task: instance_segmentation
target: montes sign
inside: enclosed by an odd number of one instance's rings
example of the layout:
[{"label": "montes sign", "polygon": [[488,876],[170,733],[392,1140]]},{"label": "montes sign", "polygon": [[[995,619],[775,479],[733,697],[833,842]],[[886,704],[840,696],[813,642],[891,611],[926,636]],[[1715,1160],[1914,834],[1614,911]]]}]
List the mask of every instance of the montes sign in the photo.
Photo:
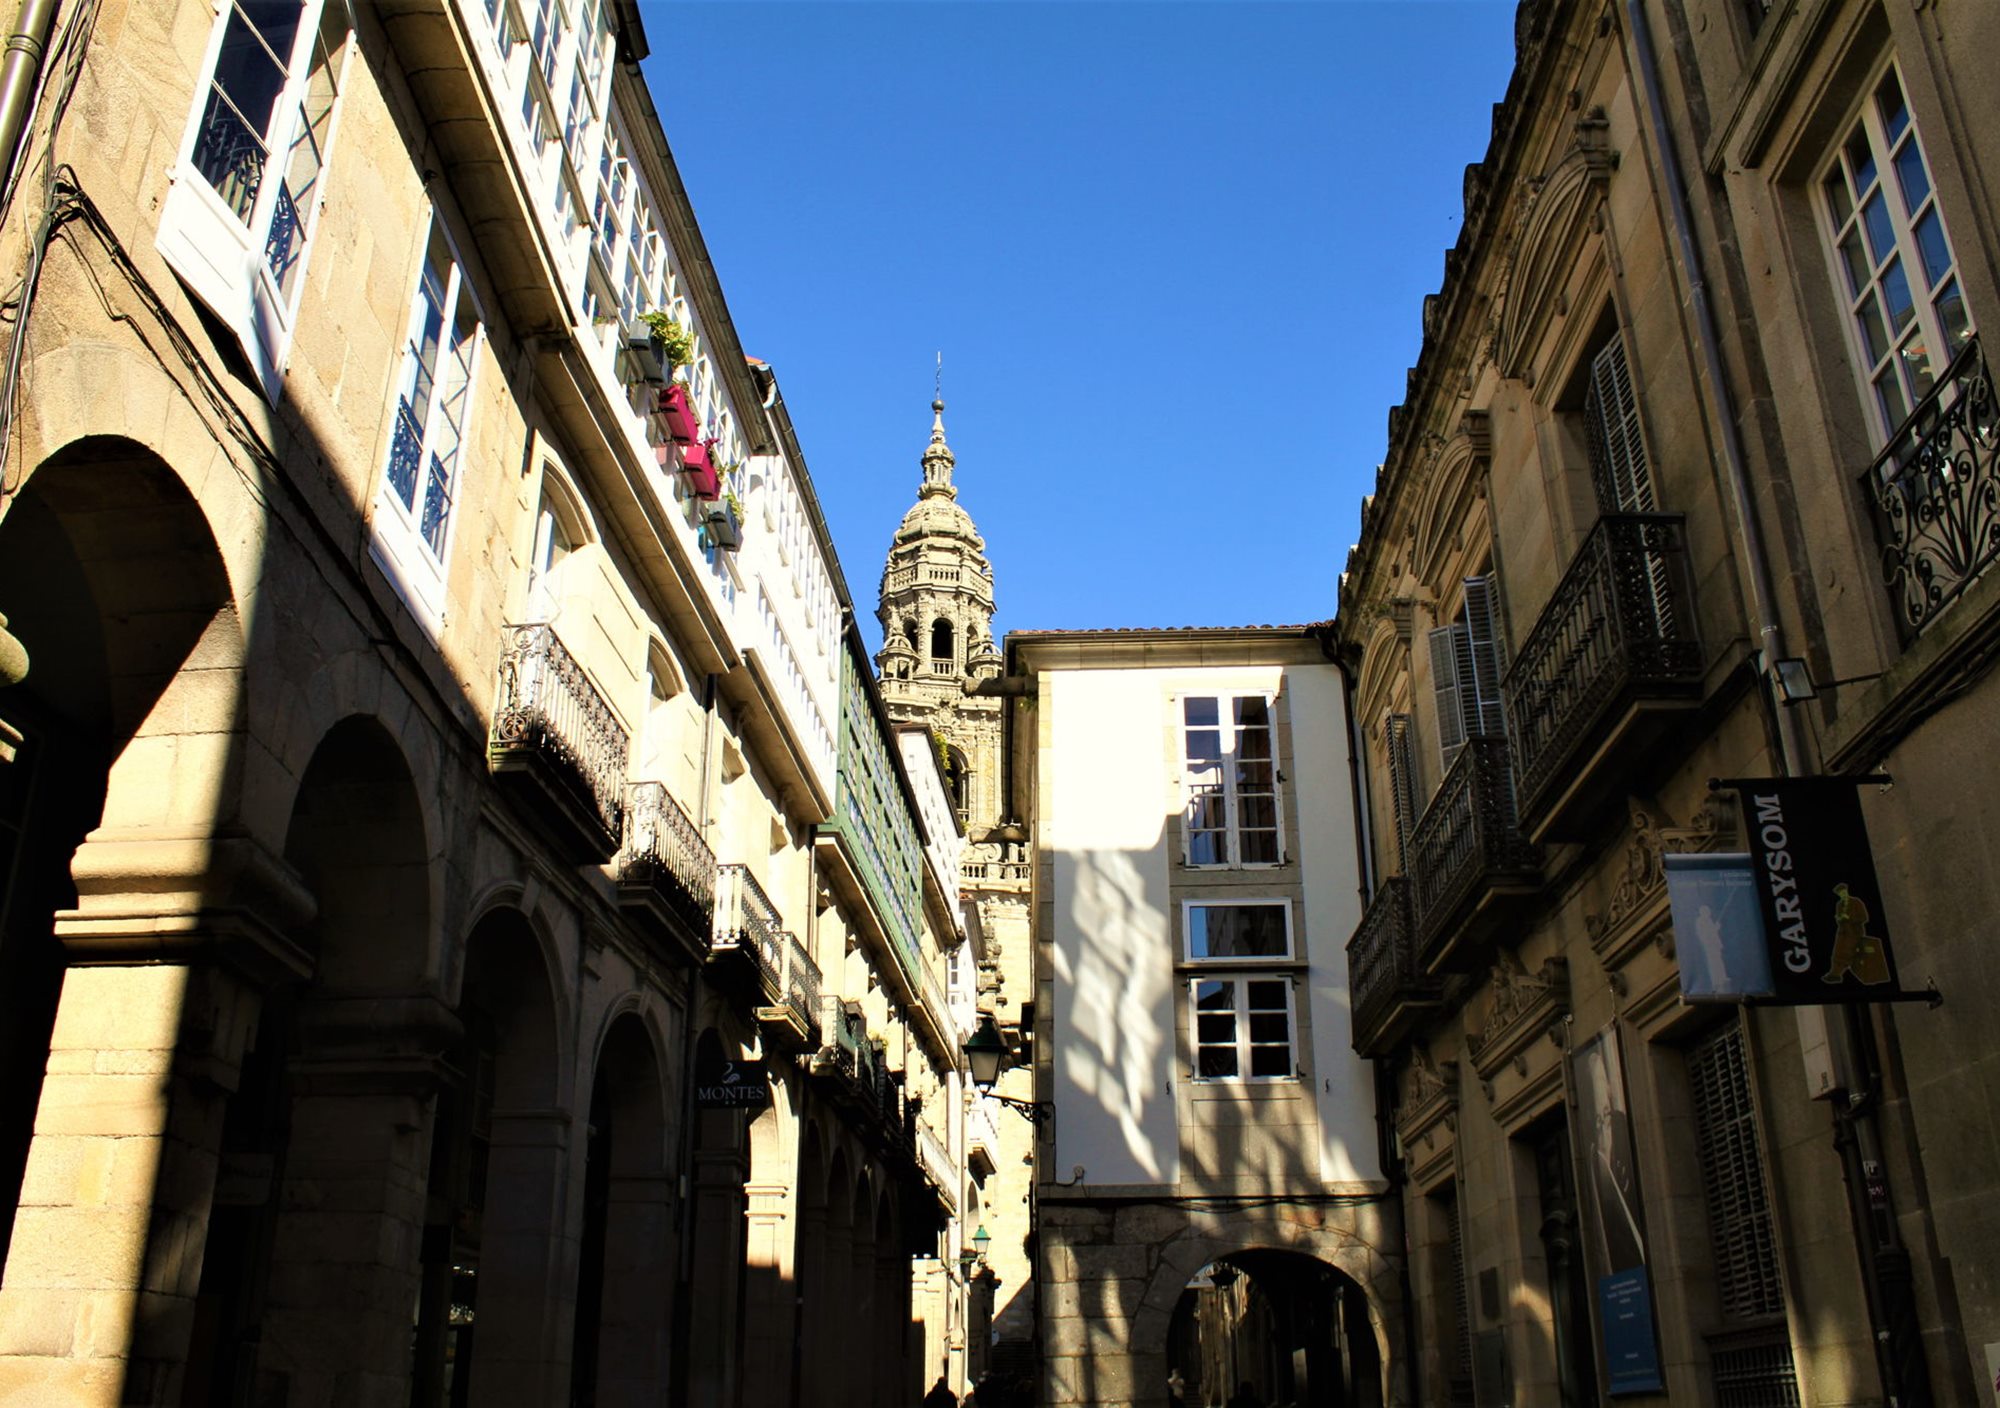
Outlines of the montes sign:
[{"label": "montes sign", "polygon": [[761,1109],[770,1103],[769,1080],[763,1064],[758,1060],[725,1058],[717,1050],[711,1055],[705,1052],[698,1054],[695,1072],[695,1102],[698,1109]]}]

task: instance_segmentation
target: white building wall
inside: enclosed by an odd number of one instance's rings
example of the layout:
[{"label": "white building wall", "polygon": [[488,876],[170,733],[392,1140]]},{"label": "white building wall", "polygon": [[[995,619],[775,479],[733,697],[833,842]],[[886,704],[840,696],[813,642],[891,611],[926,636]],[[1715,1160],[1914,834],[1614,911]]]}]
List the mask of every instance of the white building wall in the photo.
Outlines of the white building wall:
[{"label": "white building wall", "polygon": [[1166,815],[1174,803],[1161,769],[1166,699],[1157,676],[1137,671],[1087,671],[1044,675],[1043,809],[1038,821],[1054,860],[1053,892],[1055,1175],[1067,1182],[1079,1165],[1088,1184],[1172,1185],[1179,1179],[1179,1144],[1173,1092],[1168,1083],[1175,1066],[1175,980],[1171,960]]}]

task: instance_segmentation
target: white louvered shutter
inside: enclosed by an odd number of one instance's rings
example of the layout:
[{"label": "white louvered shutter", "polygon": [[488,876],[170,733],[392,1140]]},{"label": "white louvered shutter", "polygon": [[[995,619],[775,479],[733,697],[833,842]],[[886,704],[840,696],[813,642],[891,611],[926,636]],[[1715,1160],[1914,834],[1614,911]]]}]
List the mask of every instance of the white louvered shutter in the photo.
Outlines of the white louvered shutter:
[{"label": "white louvered shutter", "polygon": [[1399,871],[1407,876],[1409,870],[1409,848],[1416,817],[1416,782],[1411,743],[1411,720],[1408,714],[1391,714],[1385,722],[1385,735],[1396,836]]},{"label": "white louvered shutter", "polygon": [[1466,638],[1461,663],[1460,688],[1463,701],[1462,712],[1469,733],[1498,737],[1506,732],[1501,687],[1502,663],[1496,584],[1490,575],[1465,579],[1464,588]]},{"label": "white louvered shutter", "polygon": [[1615,336],[1593,359],[1585,405],[1586,430],[1592,471],[1602,509],[1607,512],[1653,512],[1656,502],[1640,426],[1637,398],[1621,337]]},{"label": "white louvered shutter", "polygon": [[1462,624],[1433,629],[1428,634],[1437,715],[1440,755],[1443,768],[1448,769],[1462,746],[1466,736],[1466,725],[1462,710],[1462,696],[1459,680],[1460,639],[1466,632]]}]

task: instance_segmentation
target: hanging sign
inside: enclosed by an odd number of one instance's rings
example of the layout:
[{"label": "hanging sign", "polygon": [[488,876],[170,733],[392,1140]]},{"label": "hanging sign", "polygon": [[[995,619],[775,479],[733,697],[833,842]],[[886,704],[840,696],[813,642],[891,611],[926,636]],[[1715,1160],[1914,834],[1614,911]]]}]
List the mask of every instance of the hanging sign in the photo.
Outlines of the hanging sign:
[{"label": "hanging sign", "polygon": [[1690,1002],[1741,1002],[1750,997],[1768,998],[1774,993],[1758,883],[1759,871],[1749,853],[1669,853],[1663,857],[1682,996]]},{"label": "hanging sign", "polygon": [[768,1076],[761,1061],[723,1057],[718,1046],[709,1045],[698,1050],[695,1072],[695,1102],[698,1109],[760,1109],[771,1103]]},{"label": "hanging sign", "polygon": [[1901,994],[1860,803],[1858,785],[1878,778],[1809,777],[1786,779],[1731,779],[1716,784],[1738,791],[1748,837],[1754,883],[1763,919],[1770,974],[1770,1003],[1799,1005],[1893,1000]]}]

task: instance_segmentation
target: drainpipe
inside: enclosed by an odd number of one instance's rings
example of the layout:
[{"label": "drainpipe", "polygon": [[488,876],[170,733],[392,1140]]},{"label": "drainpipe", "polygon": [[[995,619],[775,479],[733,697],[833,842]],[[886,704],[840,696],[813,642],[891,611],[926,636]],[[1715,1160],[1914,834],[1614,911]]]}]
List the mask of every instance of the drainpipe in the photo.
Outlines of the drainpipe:
[{"label": "drainpipe", "polygon": [[[1840,1155],[1884,1392],[1893,1406],[1920,1408],[1932,1401],[1909,1273],[1909,1253],[1901,1244],[1887,1183],[1880,1133],[1871,1109],[1876,1077],[1856,1067],[1867,1063],[1873,1040],[1864,1005],[1841,1005],[1839,1025],[1826,1032],[1834,1069],[1834,1089],[1830,1094],[1836,1150]],[[1767,560],[1749,484],[1733,400],[1723,373],[1717,331],[1679,175],[1680,167],[1661,95],[1658,67],[1642,0],[1624,0],[1649,131],[1657,148],[1675,241],[1720,436],[1739,545],[1744,556],[1760,643],[1759,668],[1770,707],[1770,669],[1786,653]],[[1783,777],[1809,772],[1795,721],[1784,704],[1773,708]],[[1801,1038],[1809,1044],[1818,1036],[1808,1023],[1826,1021],[1823,1010],[1800,1008]]]},{"label": "drainpipe", "polygon": [[55,0],[24,0],[15,29],[7,40],[4,57],[0,59],[0,192],[11,185],[31,101],[36,90],[47,39],[57,6]]}]

